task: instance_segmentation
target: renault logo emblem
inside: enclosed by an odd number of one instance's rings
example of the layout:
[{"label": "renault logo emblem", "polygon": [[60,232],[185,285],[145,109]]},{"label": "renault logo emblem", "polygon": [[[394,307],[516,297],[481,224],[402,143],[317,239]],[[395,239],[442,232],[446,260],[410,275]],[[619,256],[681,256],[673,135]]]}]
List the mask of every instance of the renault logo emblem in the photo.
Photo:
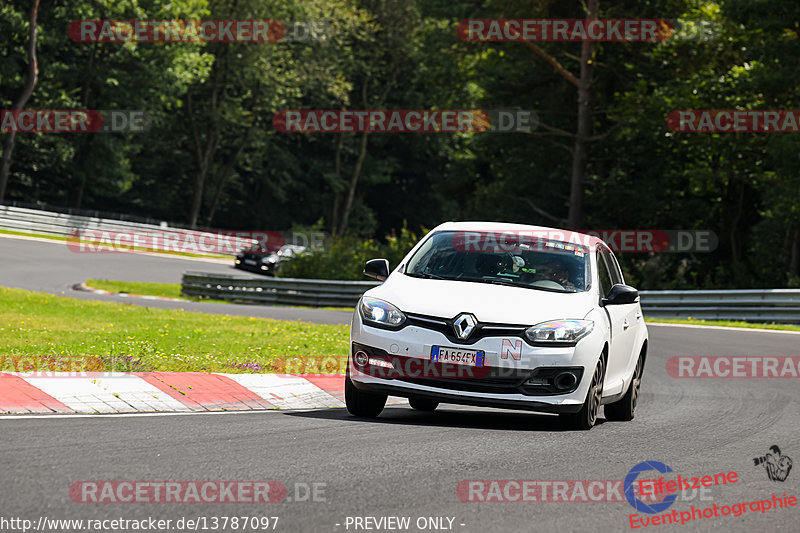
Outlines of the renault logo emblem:
[{"label": "renault logo emblem", "polygon": [[462,340],[466,340],[475,328],[477,324],[477,321],[473,315],[466,313],[461,313],[453,322],[453,327],[457,337]]}]

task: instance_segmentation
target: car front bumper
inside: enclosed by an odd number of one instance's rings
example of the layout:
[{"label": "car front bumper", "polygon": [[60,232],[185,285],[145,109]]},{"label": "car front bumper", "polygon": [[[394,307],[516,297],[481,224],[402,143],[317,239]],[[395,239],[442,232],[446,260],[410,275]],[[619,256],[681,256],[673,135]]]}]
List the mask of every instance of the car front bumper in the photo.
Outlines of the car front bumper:
[{"label": "car front bumper", "polygon": [[[561,413],[578,412],[584,403],[593,371],[603,348],[603,337],[593,332],[573,347],[532,346],[519,337],[488,336],[469,344],[455,344],[441,332],[412,324],[395,331],[365,325],[356,310],[353,317],[348,365],[351,382],[360,390],[403,397],[422,397],[449,403]],[[433,346],[484,351],[484,364],[481,368],[452,365],[438,366],[430,361]],[[576,375],[576,384],[565,391],[557,389],[552,384],[554,377],[567,371]],[[368,357],[369,364],[361,366],[355,363],[354,354],[362,350]]]}]

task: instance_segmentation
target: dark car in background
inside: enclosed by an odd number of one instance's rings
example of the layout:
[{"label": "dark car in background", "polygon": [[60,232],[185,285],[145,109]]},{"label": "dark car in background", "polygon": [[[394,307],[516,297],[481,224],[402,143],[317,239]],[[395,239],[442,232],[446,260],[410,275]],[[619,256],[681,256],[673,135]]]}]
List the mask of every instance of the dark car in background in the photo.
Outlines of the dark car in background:
[{"label": "dark car in background", "polygon": [[261,274],[274,276],[276,272],[280,270],[281,264],[306,251],[306,247],[297,245],[291,245],[287,244],[275,249],[269,250],[264,250],[257,247],[241,251],[236,257],[234,266],[236,268]]}]

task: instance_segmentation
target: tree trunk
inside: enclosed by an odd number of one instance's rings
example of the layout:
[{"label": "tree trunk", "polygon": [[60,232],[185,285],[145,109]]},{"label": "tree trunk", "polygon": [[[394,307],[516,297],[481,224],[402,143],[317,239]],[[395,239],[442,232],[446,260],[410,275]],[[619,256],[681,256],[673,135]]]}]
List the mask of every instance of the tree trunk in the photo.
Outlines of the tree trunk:
[{"label": "tree trunk", "polygon": [[[39,0],[33,0],[31,6],[29,25],[29,36],[27,80],[22,93],[10,110],[17,111],[23,109],[30,97],[36,85],[38,77],[38,66],[36,50],[38,27],[37,20],[38,14]],[[8,132],[3,144],[2,162],[0,164],[0,202],[4,201],[15,144],[16,131],[12,131]]]},{"label": "tree trunk", "polygon": [[[591,115],[591,80],[593,69],[593,58],[595,45],[593,41],[587,40],[582,43],[580,73],[578,92],[578,105],[577,128],[573,153],[568,220],[569,229],[580,229],[583,223],[583,200],[587,161],[587,145],[592,130]],[[597,18],[598,8],[598,0],[589,0],[587,18],[592,19]]]},{"label": "tree trunk", "polygon": [[[365,158],[366,158],[369,133],[363,131],[357,160],[350,181],[348,188],[347,195],[341,214],[337,235],[342,236],[346,231],[349,220],[349,216],[353,206],[355,194]],[[386,100],[396,80],[398,69],[397,63],[393,67],[391,77],[387,82],[383,92],[373,108],[381,108]],[[362,101],[365,109],[369,109],[367,93],[367,86],[369,82],[369,76],[367,76],[362,86]]]},{"label": "tree trunk", "polygon": [[[76,209],[81,208],[87,181],[87,174],[84,167],[87,157],[91,157],[91,147],[93,136],[89,135],[83,135],[78,142],[78,146],[72,159],[72,168],[77,170],[80,174],[80,178],[77,186],[77,190],[71,203],[72,207]],[[90,76],[87,76],[81,89],[81,109],[89,109],[89,104],[91,93]],[[94,67],[97,46],[96,44],[91,47],[87,71],[91,73]]]},{"label": "tree trunk", "polygon": [[789,280],[792,281],[800,276],[800,228],[795,228],[790,231],[792,235],[789,270]]},{"label": "tree trunk", "polygon": [[195,155],[197,164],[191,208],[188,222],[191,228],[196,228],[202,203],[205,181],[215,153],[218,147],[219,129],[216,123],[217,95],[218,85],[215,79],[215,86],[212,93],[211,112],[211,119],[204,149],[201,142],[199,131],[194,116],[191,89],[187,93],[187,106],[195,147]]},{"label": "tree trunk", "polygon": [[217,208],[222,195],[224,187],[244,149],[247,143],[255,121],[253,120],[246,130],[235,153],[225,166],[223,170],[217,185],[207,220],[207,225],[211,226]]},{"label": "tree trunk", "polygon": [[341,218],[338,234],[338,236],[344,235],[349,221],[349,216],[353,206],[356,188],[363,166],[364,161],[367,153],[367,144],[369,133],[365,132],[362,135],[358,157],[352,173],[347,195]]},{"label": "tree trunk", "polygon": [[337,189],[340,181],[341,167],[341,153],[343,148],[344,138],[344,134],[343,132],[339,134],[335,154],[335,180],[333,188],[333,192],[334,194],[330,227],[330,233],[335,236],[338,231],[338,223],[340,216],[339,214],[341,202],[341,192]]}]

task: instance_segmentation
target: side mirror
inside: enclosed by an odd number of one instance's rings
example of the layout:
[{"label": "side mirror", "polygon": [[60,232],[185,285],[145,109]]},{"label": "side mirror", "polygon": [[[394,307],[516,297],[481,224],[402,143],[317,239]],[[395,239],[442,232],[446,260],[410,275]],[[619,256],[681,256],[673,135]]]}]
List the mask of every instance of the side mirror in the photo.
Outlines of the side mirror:
[{"label": "side mirror", "polygon": [[384,281],[389,275],[389,263],[387,259],[373,259],[366,262],[363,272],[366,276],[374,278],[380,281]]},{"label": "side mirror", "polygon": [[602,305],[618,305],[636,303],[639,297],[639,294],[637,289],[628,285],[620,284],[614,284],[606,297],[602,299]]}]

